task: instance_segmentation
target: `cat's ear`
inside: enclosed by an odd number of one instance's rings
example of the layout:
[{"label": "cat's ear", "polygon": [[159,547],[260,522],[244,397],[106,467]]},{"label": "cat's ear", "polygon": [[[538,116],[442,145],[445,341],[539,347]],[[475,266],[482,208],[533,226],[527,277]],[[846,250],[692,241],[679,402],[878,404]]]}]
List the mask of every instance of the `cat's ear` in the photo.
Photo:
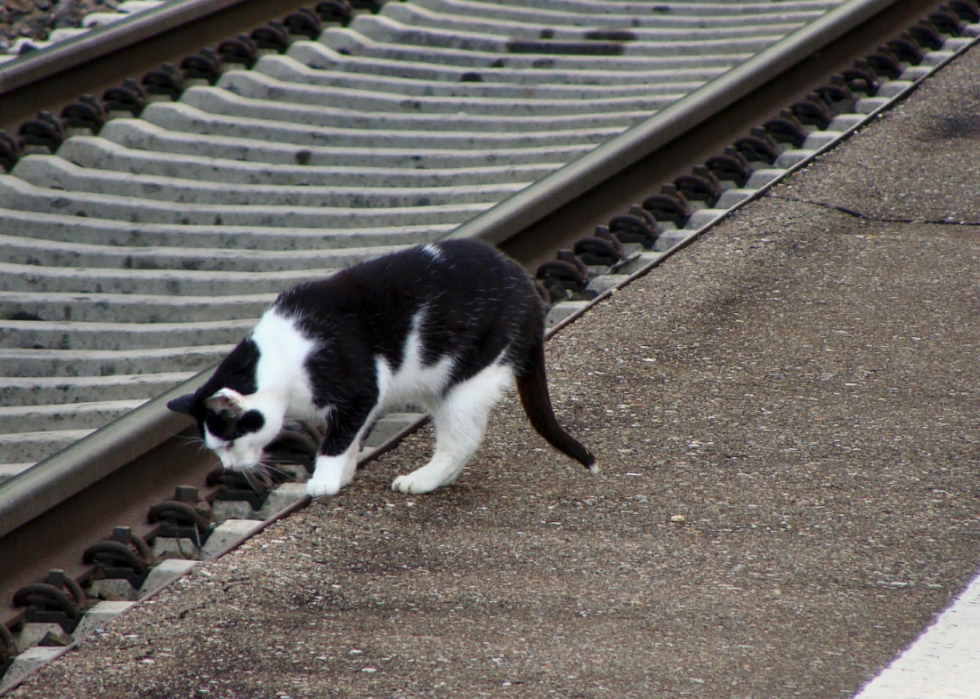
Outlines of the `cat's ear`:
[{"label": "cat's ear", "polygon": [[234,398],[224,393],[219,392],[204,401],[205,408],[214,413],[225,414],[232,418],[236,418],[243,412],[242,408]]},{"label": "cat's ear", "polygon": [[195,394],[185,394],[169,401],[167,406],[171,411],[184,414],[193,415],[196,402]]}]

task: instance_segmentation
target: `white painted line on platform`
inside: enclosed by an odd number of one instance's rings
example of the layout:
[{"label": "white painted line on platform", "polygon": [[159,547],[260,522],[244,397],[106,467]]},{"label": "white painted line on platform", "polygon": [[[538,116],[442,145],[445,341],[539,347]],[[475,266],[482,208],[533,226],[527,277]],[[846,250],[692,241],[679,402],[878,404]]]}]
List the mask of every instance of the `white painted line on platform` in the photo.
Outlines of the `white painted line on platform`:
[{"label": "white painted line on platform", "polygon": [[980,576],[979,574],[942,614],[896,659],[861,691],[853,699],[980,699]]}]

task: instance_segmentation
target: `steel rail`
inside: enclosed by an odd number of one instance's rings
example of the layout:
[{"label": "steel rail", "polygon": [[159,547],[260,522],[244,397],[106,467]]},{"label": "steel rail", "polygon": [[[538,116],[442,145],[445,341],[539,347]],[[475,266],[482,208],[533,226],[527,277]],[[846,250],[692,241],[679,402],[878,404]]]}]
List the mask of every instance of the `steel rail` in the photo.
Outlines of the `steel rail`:
[{"label": "steel rail", "polygon": [[[538,223],[597,189],[663,147],[676,142],[776,78],[846,35],[879,20],[884,12],[899,6],[905,19],[917,8],[939,4],[898,0],[852,0],[643,122],[454,230],[449,237],[471,237],[502,246]],[[0,539],[132,461],[158,447],[189,426],[189,421],[166,410],[166,401],[201,384],[210,373],[209,369],[89,436],[0,485]],[[656,181],[650,180],[646,186],[651,190]]]},{"label": "steel rail", "polygon": [[302,0],[183,0],[146,11],[44,49],[32,52],[0,67],[0,128],[9,127],[32,116],[39,109],[63,106],[84,92],[110,85],[132,74],[145,71],[251,28],[271,18],[294,10],[303,4]]},{"label": "steel rail", "polygon": [[166,402],[183,393],[192,392],[207,379],[208,372],[202,372],[162,395],[0,485],[0,538],[111,474],[134,459],[152,450],[189,426],[191,421],[166,409]]},{"label": "steel rail", "polygon": [[189,0],[165,5],[103,27],[93,29],[86,34],[41,51],[33,52],[0,68],[0,96],[96,59],[100,58],[177,28],[187,25],[236,5],[244,4],[248,0]]},{"label": "steel rail", "polygon": [[[608,210],[625,209],[653,192],[653,188],[687,171],[692,162],[702,162],[732,143],[732,127],[724,121],[756,125],[772,115],[773,92],[780,93],[781,105],[791,104],[867,50],[865,37],[849,38],[872,25],[877,39],[906,29],[909,16],[924,16],[942,4],[933,0],[854,0],[837,8],[631,128],[501,202],[452,231],[449,238],[473,238],[496,245],[522,262],[538,264],[551,256],[556,243],[581,239],[608,219]],[[556,213],[574,212],[556,219]],[[589,215],[598,208],[603,214]]]},{"label": "steel rail", "polygon": [[693,130],[708,118],[727,108],[773,78],[895,3],[895,0],[857,0],[839,7],[768,48],[640,123],[510,197],[454,230],[449,238],[474,238],[496,245],[514,236],[533,222],[541,219],[605,181],[615,176],[653,151]]}]

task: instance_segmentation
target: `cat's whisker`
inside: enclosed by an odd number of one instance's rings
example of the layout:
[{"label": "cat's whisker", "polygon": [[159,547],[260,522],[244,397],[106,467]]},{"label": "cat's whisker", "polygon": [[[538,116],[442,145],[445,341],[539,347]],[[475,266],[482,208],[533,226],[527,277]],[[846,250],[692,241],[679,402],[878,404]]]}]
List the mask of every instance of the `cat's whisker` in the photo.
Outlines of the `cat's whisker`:
[{"label": "cat's whisker", "polygon": [[245,479],[251,489],[257,494],[261,494],[267,489],[259,487],[261,486],[257,479],[257,474],[251,469],[245,469],[240,472]]},{"label": "cat's whisker", "polygon": [[290,474],[276,467],[265,460],[261,460],[253,465],[248,471],[255,480],[263,485],[264,489],[272,488],[278,482],[286,480],[290,480]]},{"label": "cat's whisker", "polygon": [[263,490],[269,490],[274,484],[274,480],[265,468],[258,465],[251,471],[253,475],[261,485]]},{"label": "cat's whisker", "polygon": [[259,466],[267,473],[271,475],[279,476],[285,479],[288,479],[290,475],[289,473],[272,465],[271,463],[260,462]]},{"label": "cat's whisker", "polygon": [[178,436],[181,446],[187,447],[191,447],[194,449],[196,454],[204,453],[211,451],[203,439],[195,437],[182,437]]}]

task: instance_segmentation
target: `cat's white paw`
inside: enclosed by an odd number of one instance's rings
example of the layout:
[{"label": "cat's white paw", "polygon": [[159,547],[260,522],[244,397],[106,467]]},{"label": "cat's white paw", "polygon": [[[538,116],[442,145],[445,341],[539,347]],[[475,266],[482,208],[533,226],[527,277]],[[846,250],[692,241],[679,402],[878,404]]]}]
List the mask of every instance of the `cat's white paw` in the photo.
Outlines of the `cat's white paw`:
[{"label": "cat's white paw", "polygon": [[339,479],[314,478],[307,482],[307,492],[311,497],[332,496],[337,494],[343,486]]},{"label": "cat's white paw", "polygon": [[392,490],[401,492],[407,494],[420,494],[430,492],[440,486],[441,482],[434,481],[430,478],[426,478],[424,473],[420,476],[418,471],[409,474],[397,477],[392,483]]}]

